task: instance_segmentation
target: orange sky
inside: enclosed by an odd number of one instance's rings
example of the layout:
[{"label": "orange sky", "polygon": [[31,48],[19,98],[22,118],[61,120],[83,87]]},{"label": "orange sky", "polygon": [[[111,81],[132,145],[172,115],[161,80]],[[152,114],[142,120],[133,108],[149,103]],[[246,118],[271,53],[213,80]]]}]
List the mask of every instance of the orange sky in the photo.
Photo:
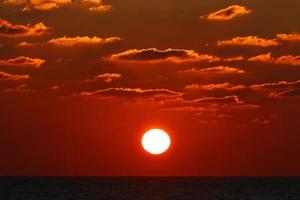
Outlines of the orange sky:
[{"label": "orange sky", "polygon": [[[126,1],[112,0],[0,0],[0,158],[0,175],[114,175],[219,176],[258,175],[262,176],[281,175],[300,175],[300,154],[298,126],[300,118],[300,41],[299,0],[278,1],[270,0],[221,1],[215,0],[163,0],[130,0]],[[143,151],[140,144],[141,135],[150,128],[162,128],[172,136],[172,149],[160,156],[152,156]]]}]

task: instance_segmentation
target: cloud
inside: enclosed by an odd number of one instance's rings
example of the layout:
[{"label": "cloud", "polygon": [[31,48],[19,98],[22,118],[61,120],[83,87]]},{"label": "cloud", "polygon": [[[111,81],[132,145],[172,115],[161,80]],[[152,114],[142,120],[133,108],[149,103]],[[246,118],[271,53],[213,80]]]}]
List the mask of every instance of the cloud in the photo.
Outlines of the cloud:
[{"label": "cloud", "polygon": [[255,84],[250,86],[251,89],[256,90],[267,90],[267,91],[271,90],[271,91],[268,96],[271,98],[280,98],[289,97],[300,96],[300,80],[295,80],[297,81],[281,81],[270,83]]},{"label": "cloud", "polygon": [[16,87],[12,88],[8,88],[4,90],[0,91],[0,92],[5,93],[23,93],[21,94],[26,93],[33,92],[33,90],[29,88],[28,87],[26,84],[21,84],[23,85],[20,85]]},{"label": "cloud", "polygon": [[105,73],[103,74],[99,74],[87,80],[88,81],[93,81],[102,80],[107,83],[109,83],[116,79],[118,79],[122,77],[122,74],[114,73]]},{"label": "cloud", "polygon": [[281,81],[270,83],[254,84],[249,87],[252,89],[281,89],[291,87],[299,87],[300,85],[300,80],[296,80],[298,81]]},{"label": "cloud", "polygon": [[205,90],[209,91],[218,90],[227,90],[232,91],[246,89],[246,86],[242,85],[233,85],[230,83],[227,82],[223,83],[216,83],[203,85],[199,84],[194,84],[186,85],[184,89],[187,90]]},{"label": "cloud", "polygon": [[82,37],[76,36],[78,37],[69,37],[63,36],[65,37],[55,38],[48,41],[48,44],[51,44],[57,46],[71,47],[76,46],[80,46],[97,45],[101,45],[111,43],[118,41],[122,40],[121,39],[120,37],[99,38],[100,37],[87,37],[89,36]]},{"label": "cloud", "polygon": [[237,103],[242,103],[242,102],[239,98],[239,97],[235,95],[230,95],[232,96],[216,97],[203,97],[198,99],[194,99],[193,102],[200,103],[209,104],[213,103],[213,104],[217,103],[215,104],[220,104]]},{"label": "cloud", "polygon": [[238,96],[234,95],[229,95],[231,96],[215,97],[204,97],[193,99],[186,99],[181,97],[170,99],[166,99],[161,105],[162,108],[174,110],[180,110],[197,111],[202,110],[213,112],[215,112],[219,110],[221,105],[222,106],[243,105],[243,101],[240,100]]},{"label": "cloud", "polygon": [[75,94],[73,95],[76,96],[86,96],[105,97],[119,97],[132,99],[139,98],[155,98],[178,97],[182,95],[183,93],[170,90],[166,89],[151,89],[131,88],[125,88],[121,87],[123,88],[109,88],[90,92],[86,92],[86,91]]},{"label": "cloud", "polygon": [[221,21],[230,20],[238,16],[245,15],[250,13],[253,12],[245,7],[237,5],[233,5],[228,7],[212,13],[208,14],[209,15],[200,16],[200,19],[205,19],[210,20]]},{"label": "cloud", "polygon": [[85,8],[89,10],[89,11],[98,12],[106,12],[112,9],[112,7],[113,6],[104,4],[101,0],[4,0],[4,3],[12,5],[21,7],[21,10],[24,11],[40,10],[41,11],[51,10],[59,8],[66,6],[74,5],[75,6]]},{"label": "cloud", "polygon": [[205,90],[209,91],[218,90],[227,90],[231,91],[247,89],[258,90],[267,89],[265,90],[279,89],[296,88],[300,88],[300,80],[295,80],[297,81],[281,81],[268,83],[264,83],[248,85],[234,85],[228,82],[221,83],[203,84],[194,84],[186,85],[184,89],[187,90]]},{"label": "cloud", "polygon": [[13,81],[26,80],[30,78],[30,76],[28,75],[17,75],[8,73],[1,71],[0,72],[0,81]]},{"label": "cloud", "polygon": [[203,68],[204,69],[191,68],[186,70],[180,71],[177,73],[185,74],[198,75],[203,74],[207,74],[211,73],[212,74],[241,74],[245,73],[245,71],[234,67],[224,66],[215,66],[217,67]]},{"label": "cloud", "polygon": [[238,61],[243,59],[243,57],[220,58],[219,57],[206,54],[201,55],[196,52],[192,50],[178,49],[172,49],[170,48],[165,50],[161,50],[154,48],[150,48],[148,49],[131,49],[120,53],[114,54],[108,57],[107,59],[111,61],[135,62],[173,62],[177,63],[186,62],[193,62],[197,61],[202,62],[221,62],[221,61],[225,62],[229,62]]},{"label": "cloud", "polygon": [[268,119],[260,119],[256,118],[252,120],[252,123],[254,123],[262,125],[266,125],[271,123],[272,122]]},{"label": "cloud", "polygon": [[111,10],[112,8],[112,6],[110,5],[97,5],[99,6],[94,6],[89,8],[89,11],[100,12],[106,12]]},{"label": "cloud", "polygon": [[300,95],[300,88],[293,88],[295,89],[290,89],[278,92],[271,92],[269,95],[270,98],[279,98],[294,97],[299,97]]},{"label": "cloud", "polygon": [[249,36],[245,37],[236,37],[230,40],[226,40],[220,41],[217,42],[217,46],[255,46],[262,47],[279,46],[280,44],[280,43],[274,39],[268,39],[260,38],[256,36]]},{"label": "cloud", "polygon": [[7,37],[14,38],[23,37],[40,36],[49,33],[51,29],[43,24],[44,23],[38,23],[34,25],[14,25],[9,22],[6,20],[0,18],[0,36],[3,37]]},{"label": "cloud", "polygon": [[271,54],[270,52],[268,53],[259,55],[249,58],[248,61],[262,62],[266,62],[271,63],[273,62],[273,58],[271,58]]},{"label": "cloud", "polygon": [[19,67],[17,66],[25,67],[40,68],[43,63],[45,63],[45,60],[37,58],[33,58],[22,56],[20,56],[18,57],[5,60],[0,60],[0,66],[6,66]]},{"label": "cloud", "polygon": [[292,33],[288,34],[277,34],[276,38],[277,37],[279,40],[290,42],[300,42],[300,33]]},{"label": "cloud", "polygon": [[16,5],[20,5],[26,2],[26,0],[3,0],[3,3],[8,4]]},{"label": "cloud", "polygon": [[79,4],[79,6],[87,7],[89,11],[103,13],[103,12],[107,12],[111,10],[112,10],[113,7],[111,5],[105,4],[101,1],[103,0],[77,0],[77,4]]},{"label": "cloud", "polygon": [[300,66],[300,56],[286,55],[277,58],[273,58],[271,55],[271,53],[266,53],[268,54],[264,54],[252,57],[247,60],[250,61],[261,62],[277,64],[282,64],[296,66]]},{"label": "cloud", "polygon": [[283,64],[296,66],[300,66],[300,56],[286,55],[279,57],[275,59],[275,63],[278,64]]},{"label": "cloud", "polygon": [[60,89],[60,86],[58,85],[54,85],[50,87],[50,90],[56,91]]},{"label": "cloud", "polygon": [[31,47],[36,45],[38,43],[32,43],[24,41],[22,42],[21,42],[16,46],[21,47]]},{"label": "cloud", "polygon": [[61,7],[71,3],[73,1],[69,0],[30,0],[28,4],[21,10],[25,11],[29,11],[34,9],[39,10],[49,10]]}]

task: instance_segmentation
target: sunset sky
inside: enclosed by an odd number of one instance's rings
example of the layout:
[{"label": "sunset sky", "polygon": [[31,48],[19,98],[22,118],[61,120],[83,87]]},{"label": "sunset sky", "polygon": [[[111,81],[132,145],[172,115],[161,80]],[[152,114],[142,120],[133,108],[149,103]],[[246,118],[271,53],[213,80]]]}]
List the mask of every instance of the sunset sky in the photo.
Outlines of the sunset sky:
[{"label": "sunset sky", "polygon": [[[0,0],[0,175],[45,175],[156,176],[279,176],[300,175],[300,105],[300,0],[294,0],[94,0]],[[146,153],[141,146],[141,136],[151,128],[160,128],[168,132],[171,138],[171,147],[166,153],[156,156]]]}]

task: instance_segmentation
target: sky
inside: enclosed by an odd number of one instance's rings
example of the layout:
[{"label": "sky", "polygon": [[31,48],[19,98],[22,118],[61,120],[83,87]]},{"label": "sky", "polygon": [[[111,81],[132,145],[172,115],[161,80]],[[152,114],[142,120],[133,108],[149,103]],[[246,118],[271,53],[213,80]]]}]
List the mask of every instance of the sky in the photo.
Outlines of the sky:
[{"label": "sky", "polygon": [[[0,175],[51,176],[289,176],[300,175],[300,137],[299,133],[300,109],[300,25],[299,0],[274,1],[268,0],[125,0],[0,0]],[[168,132],[171,138],[171,148],[162,155],[150,155],[142,149],[141,140],[143,133],[152,128],[160,128]]]}]

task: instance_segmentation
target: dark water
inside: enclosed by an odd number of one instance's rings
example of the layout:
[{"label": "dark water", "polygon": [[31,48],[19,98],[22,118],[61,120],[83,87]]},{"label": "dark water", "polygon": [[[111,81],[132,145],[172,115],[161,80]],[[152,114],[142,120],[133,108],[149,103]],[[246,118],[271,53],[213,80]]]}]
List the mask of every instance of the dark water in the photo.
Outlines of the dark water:
[{"label": "dark water", "polygon": [[13,199],[30,200],[93,200],[106,199],[110,200],[119,199],[125,199],[134,200],[138,199],[157,200],[191,199],[208,200],[300,200],[300,178],[204,178],[165,178],[133,177],[67,177],[0,177],[0,200],[9,200]]}]

